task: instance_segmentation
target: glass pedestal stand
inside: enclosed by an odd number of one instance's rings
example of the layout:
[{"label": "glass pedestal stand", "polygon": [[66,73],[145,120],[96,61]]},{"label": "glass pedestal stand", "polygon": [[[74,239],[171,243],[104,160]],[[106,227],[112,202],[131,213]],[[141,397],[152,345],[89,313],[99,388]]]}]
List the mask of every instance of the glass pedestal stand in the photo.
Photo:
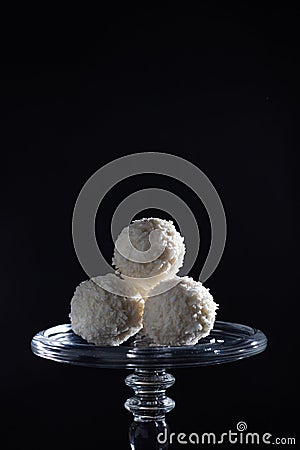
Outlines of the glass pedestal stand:
[{"label": "glass pedestal stand", "polygon": [[59,362],[89,367],[108,368],[134,369],[134,373],[126,377],[125,383],[134,390],[135,395],[125,402],[125,407],[134,415],[134,422],[130,425],[129,436],[132,449],[166,449],[168,444],[159,444],[157,437],[159,433],[168,433],[168,427],[165,421],[165,414],[174,408],[175,402],[166,396],[166,389],[175,382],[175,378],[165,371],[172,368],[188,368],[206,365],[211,365],[234,361],[255,355],[263,351],[267,344],[267,338],[260,330],[244,325],[233,323],[216,321],[214,328],[208,337],[201,340],[196,345],[176,347],[166,346],[151,346],[151,342],[147,338],[137,335],[118,347],[102,347],[89,344],[78,336],[74,334],[69,324],[56,326],[38,333],[32,338],[31,346],[33,353],[41,357]]}]

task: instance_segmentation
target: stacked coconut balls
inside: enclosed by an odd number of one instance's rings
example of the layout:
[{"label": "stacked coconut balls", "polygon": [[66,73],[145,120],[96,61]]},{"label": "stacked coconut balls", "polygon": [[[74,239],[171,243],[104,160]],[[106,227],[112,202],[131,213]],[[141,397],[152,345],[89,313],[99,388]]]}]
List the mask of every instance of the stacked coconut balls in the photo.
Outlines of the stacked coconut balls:
[{"label": "stacked coconut balls", "polygon": [[154,345],[194,345],[203,337],[208,335],[214,324],[217,306],[208,290],[202,284],[189,277],[180,277],[176,275],[183,264],[185,252],[184,239],[176,229],[173,222],[156,218],[147,218],[134,221],[122,230],[115,243],[113,262],[117,273],[95,277],[81,283],[76,289],[71,302],[71,325],[74,332],[89,342],[98,345],[119,345],[141,330],[149,337]]}]

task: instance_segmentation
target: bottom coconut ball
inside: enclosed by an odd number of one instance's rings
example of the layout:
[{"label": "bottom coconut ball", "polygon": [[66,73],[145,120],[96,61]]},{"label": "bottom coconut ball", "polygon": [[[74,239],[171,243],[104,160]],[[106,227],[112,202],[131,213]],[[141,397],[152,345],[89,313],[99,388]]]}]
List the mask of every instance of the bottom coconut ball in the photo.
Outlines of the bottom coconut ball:
[{"label": "bottom coconut ball", "polygon": [[213,327],[216,315],[216,310],[218,306],[214,301],[212,296],[207,289],[203,286],[201,282],[197,282],[189,277],[176,277],[178,282],[174,287],[174,279],[162,282],[150,291],[150,296],[145,302],[143,321],[144,326],[143,331],[156,345],[194,345],[202,338],[208,335]]},{"label": "bottom coconut ball", "polygon": [[[142,329],[142,321],[144,305],[144,301],[133,285],[130,284],[113,274],[106,274],[108,275],[92,278],[81,283],[76,289],[73,297],[71,301],[71,311],[70,316],[71,322],[71,326],[74,332],[89,342],[98,345],[107,345],[116,346],[122,343]],[[125,295],[119,295],[120,291]],[[114,295],[114,291],[118,293]]]}]

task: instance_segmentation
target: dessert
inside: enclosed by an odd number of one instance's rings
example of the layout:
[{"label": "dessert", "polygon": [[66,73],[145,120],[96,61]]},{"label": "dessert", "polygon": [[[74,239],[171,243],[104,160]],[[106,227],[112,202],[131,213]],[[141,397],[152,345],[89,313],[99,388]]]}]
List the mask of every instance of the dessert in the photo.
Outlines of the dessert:
[{"label": "dessert", "polygon": [[[175,286],[171,285],[172,280],[167,280],[163,281],[150,292],[151,296],[145,302],[143,318],[143,331],[156,345],[194,345],[202,338],[208,335],[213,326],[215,320],[217,305],[214,301],[212,296],[207,289],[203,286],[201,282],[196,282],[191,278],[186,276],[181,278],[177,277],[177,282]],[[156,291],[160,292],[165,291],[156,295]]]},{"label": "dessert", "polygon": [[134,221],[127,227],[122,230],[115,243],[115,249],[113,259],[113,264],[124,279],[126,279],[136,286],[141,293],[145,294],[162,280],[172,278],[176,275],[183,263],[185,252],[185,248],[184,239],[176,229],[173,222],[157,218],[145,218],[143,219]]},{"label": "dessert", "polygon": [[208,335],[214,324],[217,307],[210,292],[202,284],[189,277],[180,277],[176,275],[183,263],[185,252],[184,239],[175,228],[173,222],[156,218],[145,218],[133,222],[122,230],[115,243],[113,262],[117,270],[115,274],[111,273],[103,276],[98,276],[82,282],[76,289],[71,302],[70,320],[73,331],[91,344],[116,346],[120,345],[130,337],[140,332],[140,336],[146,335],[151,341],[151,345],[194,345],[202,338]]},{"label": "dessert", "polygon": [[[142,318],[144,302],[141,296],[132,284],[120,279],[114,274],[108,274],[87,280],[78,285],[71,302],[71,309],[70,318],[73,331],[89,342],[98,345],[108,345],[115,346],[120,344],[138,332],[142,327]],[[118,295],[111,293],[115,290],[120,293],[120,288],[123,292],[123,296]]]}]

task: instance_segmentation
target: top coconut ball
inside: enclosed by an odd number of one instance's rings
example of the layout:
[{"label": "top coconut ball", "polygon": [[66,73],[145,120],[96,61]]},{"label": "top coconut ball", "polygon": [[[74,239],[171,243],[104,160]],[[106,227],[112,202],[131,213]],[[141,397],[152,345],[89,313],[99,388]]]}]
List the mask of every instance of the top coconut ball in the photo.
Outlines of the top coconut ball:
[{"label": "top coconut ball", "polygon": [[147,291],[163,280],[171,278],[179,271],[183,264],[185,249],[184,239],[176,229],[173,222],[157,218],[145,218],[143,219],[134,221],[127,227],[122,230],[115,243],[115,247],[113,259],[113,264],[124,278],[131,278],[133,283]]}]

